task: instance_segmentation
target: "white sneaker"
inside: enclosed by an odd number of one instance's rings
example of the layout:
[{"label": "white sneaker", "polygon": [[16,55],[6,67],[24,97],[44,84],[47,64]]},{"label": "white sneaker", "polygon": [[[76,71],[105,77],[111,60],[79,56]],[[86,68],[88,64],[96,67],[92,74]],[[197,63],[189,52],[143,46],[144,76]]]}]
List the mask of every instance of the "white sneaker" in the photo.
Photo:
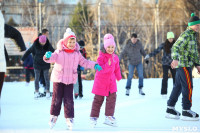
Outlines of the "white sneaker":
[{"label": "white sneaker", "polygon": [[96,117],[90,117],[91,123],[91,127],[94,128],[95,127],[97,123],[97,119],[99,118]]},{"label": "white sneaker", "polygon": [[46,92],[46,98],[49,99],[50,97],[50,92]]},{"label": "white sneaker", "polygon": [[115,117],[111,116],[106,116],[104,124],[111,126],[117,127],[117,125]]},{"label": "white sneaker", "polygon": [[56,122],[58,117],[53,115],[50,116],[49,124],[51,129],[55,126]]},{"label": "white sneaker", "polygon": [[66,122],[69,130],[72,130],[73,125],[74,121],[73,118],[66,118]]}]

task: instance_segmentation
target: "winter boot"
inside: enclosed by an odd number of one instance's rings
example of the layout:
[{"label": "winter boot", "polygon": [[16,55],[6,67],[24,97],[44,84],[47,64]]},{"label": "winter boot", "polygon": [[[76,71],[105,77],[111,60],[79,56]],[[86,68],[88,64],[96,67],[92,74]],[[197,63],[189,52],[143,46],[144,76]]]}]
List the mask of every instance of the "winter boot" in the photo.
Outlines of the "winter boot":
[{"label": "winter boot", "polygon": [[183,110],[182,113],[182,120],[187,121],[198,121],[199,119],[199,115],[196,113],[190,110]]},{"label": "winter boot", "polygon": [[129,96],[130,92],[130,89],[126,89],[126,96]]},{"label": "winter boot", "polygon": [[55,126],[56,122],[58,117],[53,115],[50,116],[49,124],[51,129]]},{"label": "winter boot", "polygon": [[141,95],[145,95],[145,94],[142,89],[143,88],[139,89],[139,94]]},{"label": "winter boot", "polygon": [[115,117],[111,116],[106,116],[104,124],[111,126],[117,127],[117,125]]},{"label": "winter boot", "polygon": [[96,117],[90,117],[91,123],[91,127],[94,128],[95,127],[97,123],[97,119],[99,118]]},{"label": "winter boot", "polygon": [[74,121],[73,118],[66,118],[66,123],[68,127],[69,130],[72,130],[73,125]]},{"label": "winter boot", "polygon": [[168,106],[167,105],[166,116],[164,117],[172,119],[180,119],[180,113],[177,111],[176,111],[174,107]]}]

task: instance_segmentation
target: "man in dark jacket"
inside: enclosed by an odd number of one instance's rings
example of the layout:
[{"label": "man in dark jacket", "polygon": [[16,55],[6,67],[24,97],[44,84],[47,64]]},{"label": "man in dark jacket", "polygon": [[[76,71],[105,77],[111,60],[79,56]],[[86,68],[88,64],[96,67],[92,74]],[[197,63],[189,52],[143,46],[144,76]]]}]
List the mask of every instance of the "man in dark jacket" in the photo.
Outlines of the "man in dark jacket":
[{"label": "man in dark jacket", "polygon": [[37,98],[41,97],[41,95],[43,94],[39,93],[39,82],[40,74],[41,70],[43,70],[43,74],[45,79],[46,87],[45,85],[46,92],[47,90],[46,97],[48,98],[50,97],[50,93],[49,91],[50,85],[49,74],[50,64],[43,61],[43,57],[47,51],[55,52],[53,48],[47,39],[48,38],[44,35],[42,35],[38,38],[36,39],[32,46],[28,49],[24,55],[23,54],[22,61],[23,61],[27,58],[30,53],[33,53],[33,63],[35,75],[35,90],[34,97]]},{"label": "man in dark jacket", "polygon": [[138,73],[139,81],[139,87],[138,85],[139,90],[139,94],[144,95],[146,95],[145,94],[142,89],[143,87],[143,69],[142,60],[142,56],[145,57],[146,55],[146,54],[143,47],[141,42],[137,38],[137,34],[133,33],[131,36],[131,38],[127,43],[125,47],[121,53],[119,58],[121,62],[121,58],[122,59],[124,55],[126,55],[128,56],[129,66],[129,73],[126,86],[126,94],[128,97],[130,92],[131,86],[131,84],[134,72],[135,66],[136,68]]}]

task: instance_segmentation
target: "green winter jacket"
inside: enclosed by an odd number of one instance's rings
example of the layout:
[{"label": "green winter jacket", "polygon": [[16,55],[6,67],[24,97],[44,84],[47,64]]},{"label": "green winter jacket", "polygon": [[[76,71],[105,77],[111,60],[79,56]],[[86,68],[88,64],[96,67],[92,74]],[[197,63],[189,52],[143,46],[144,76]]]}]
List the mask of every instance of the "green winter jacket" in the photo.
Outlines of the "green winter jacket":
[{"label": "green winter jacket", "polygon": [[176,68],[183,67],[191,67],[195,65],[196,66],[200,66],[199,55],[198,56],[197,43],[196,33],[197,32],[193,31],[189,26],[179,37],[175,43],[172,48],[172,59],[174,60],[178,60],[178,67]]}]

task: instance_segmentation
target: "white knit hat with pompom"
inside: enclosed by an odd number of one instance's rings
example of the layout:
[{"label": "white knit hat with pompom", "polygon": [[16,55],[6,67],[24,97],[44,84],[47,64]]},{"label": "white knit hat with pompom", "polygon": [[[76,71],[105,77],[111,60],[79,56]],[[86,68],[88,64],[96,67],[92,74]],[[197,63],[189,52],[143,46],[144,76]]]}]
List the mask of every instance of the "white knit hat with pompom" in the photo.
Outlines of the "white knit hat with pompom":
[{"label": "white knit hat with pompom", "polygon": [[75,37],[70,37],[70,38],[75,38],[76,38],[75,33],[70,30],[72,29],[68,28],[67,28],[65,33],[64,34],[63,40],[64,39],[69,38],[69,35],[70,36],[74,36]]}]

